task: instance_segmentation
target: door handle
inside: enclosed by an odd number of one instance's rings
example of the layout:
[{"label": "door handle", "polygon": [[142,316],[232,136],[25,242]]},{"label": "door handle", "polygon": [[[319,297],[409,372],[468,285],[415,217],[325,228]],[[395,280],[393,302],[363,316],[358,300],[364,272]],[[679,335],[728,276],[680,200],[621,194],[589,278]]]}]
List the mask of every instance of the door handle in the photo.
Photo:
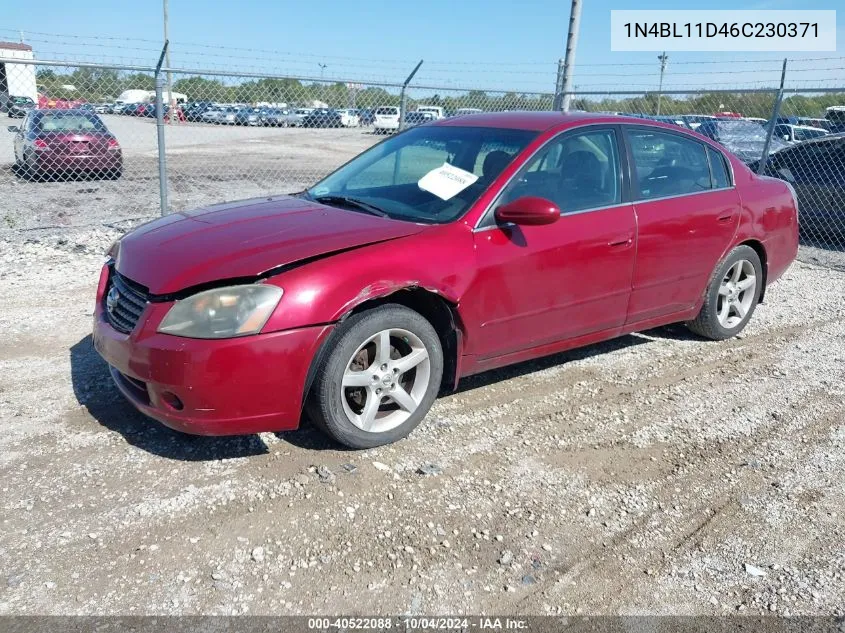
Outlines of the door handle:
[{"label": "door handle", "polygon": [[718,222],[723,223],[731,221],[735,215],[732,213],[729,214],[723,215],[718,217]]},{"label": "door handle", "polygon": [[627,236],[613,240],[608,243],[608,246],[613,247],[620,247],[629,246],[632,242],[632,237],[628,236]]}]

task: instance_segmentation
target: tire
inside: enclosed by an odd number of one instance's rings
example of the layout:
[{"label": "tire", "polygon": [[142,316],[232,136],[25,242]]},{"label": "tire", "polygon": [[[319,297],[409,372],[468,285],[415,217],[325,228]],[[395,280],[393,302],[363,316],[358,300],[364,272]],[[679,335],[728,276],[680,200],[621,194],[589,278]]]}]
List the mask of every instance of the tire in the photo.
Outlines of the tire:
[{"label": "tire", "polygon": [[[407,436],[424,419],[439,391],[443,369],[443,355],[439,337],[431,324],[417,312],[397,304],[387,304],[353,315],[341,323],[332,335],[318,361],[314,382],[306,402],[306,411],[313,422],[336,441],[350,448],[363,449],[391,443]],[[402,407],[392,394],[401,395]],[[382,350],[389,350],[390,357],[381,354]],[[403,359],[407,369],[401,372]]]},{"label": "tire", "polygon": [[[763,287],[763,274],[760,259],[756,251],[749,246],[741,245],[733,249],[717,266],[712,275],[708,284],[703,305],[695,320],[685,323],[689,329],[700,336],[713,340],[723,340],[733,337],[744,329],[757,306]],[[753,285],[749,280],[753,278]]]}]

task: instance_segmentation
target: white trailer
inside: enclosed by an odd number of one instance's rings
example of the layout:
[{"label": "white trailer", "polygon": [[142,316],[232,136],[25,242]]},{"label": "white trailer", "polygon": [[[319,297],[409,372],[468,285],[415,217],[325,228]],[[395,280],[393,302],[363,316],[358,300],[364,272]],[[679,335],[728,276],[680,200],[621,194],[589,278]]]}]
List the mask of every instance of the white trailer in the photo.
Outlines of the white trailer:
[{"label": "white trailer", "polygon": [[[31,64],[8,62],[9,63],[0,62],[0,112],[5,112],[8,106],[10,96],[29,97],[37,104],[38,100],[35,66]],[[30,61],[34,59],[32,47],[26,44],[10,42],[0,42],[0,59]]]}]

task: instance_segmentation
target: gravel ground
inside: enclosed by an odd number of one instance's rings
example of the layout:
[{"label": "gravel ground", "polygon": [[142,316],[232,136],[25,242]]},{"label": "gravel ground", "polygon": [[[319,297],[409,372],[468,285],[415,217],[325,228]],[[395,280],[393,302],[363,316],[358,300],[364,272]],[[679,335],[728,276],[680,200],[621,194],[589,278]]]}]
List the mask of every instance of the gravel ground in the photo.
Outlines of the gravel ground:
[{"label": "gravel ground", "polygon": [[[5,212],[15,227],[0,230],[0,424],[0,614],[137,614],[476,613],[845,614],[845,484],[841,476],[845,462],[845,271],[798,262],[773,286],[742,337],[721,343],[700,341],[680,327],[663,328],[467,379],[458,393],[438,400],[426,422],[408,439],[392,446],[361,452],[340,450],[308,427],[292,433],[229,438],[192,438],[177,434],[137,414],[118,394],[90,343],[92,300],[104,248],[151,209],[128,199],[118,183],[24,183],[6,171],[0,177]],[[306,149],[313,162],[337,163],[375,139],[360,130],[326,131]],[[239,197],[247,180],[222,180],[212,187],[199,178],[190,185],[208,196]],[[274,160],[271,139],[264,150],[242,150],[237,162]],[[185,153],[178,168],[204,165],[202,155]],[[206,149],[214,155],[232,154],[222,145]],[[144,186],[155,199],[155,181],[147,178]],[[270,132],[310,134],[302,129]]]}]

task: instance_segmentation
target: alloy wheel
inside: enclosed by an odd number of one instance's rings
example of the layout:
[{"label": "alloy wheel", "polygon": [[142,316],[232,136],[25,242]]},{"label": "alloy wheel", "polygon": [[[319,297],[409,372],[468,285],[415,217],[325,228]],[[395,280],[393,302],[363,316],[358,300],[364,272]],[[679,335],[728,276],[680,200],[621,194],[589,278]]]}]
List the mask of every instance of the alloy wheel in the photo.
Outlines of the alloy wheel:
[{"label": "alloy wheel", "polygon": [[352,424],[366,432],[381,433],[392,430],[405,422],[419,406],[428,389],[431,376],[431,364],[428,351],[420,338],[411,332],[403,329],[393,328],[380,331],[361,344],[347,363],[341,381],[342,388],[341,397],[344,412]]},{"label": "alloy wheel", "polygon": [[721,326],[727,329],[732,329],[738,326],[746,317],[756,297],[757,279],[754,266],[750,261],[743,259],[734,263],[728,270],[723,278],[718,291],[718,299],[716,307],[718,321]]}]

